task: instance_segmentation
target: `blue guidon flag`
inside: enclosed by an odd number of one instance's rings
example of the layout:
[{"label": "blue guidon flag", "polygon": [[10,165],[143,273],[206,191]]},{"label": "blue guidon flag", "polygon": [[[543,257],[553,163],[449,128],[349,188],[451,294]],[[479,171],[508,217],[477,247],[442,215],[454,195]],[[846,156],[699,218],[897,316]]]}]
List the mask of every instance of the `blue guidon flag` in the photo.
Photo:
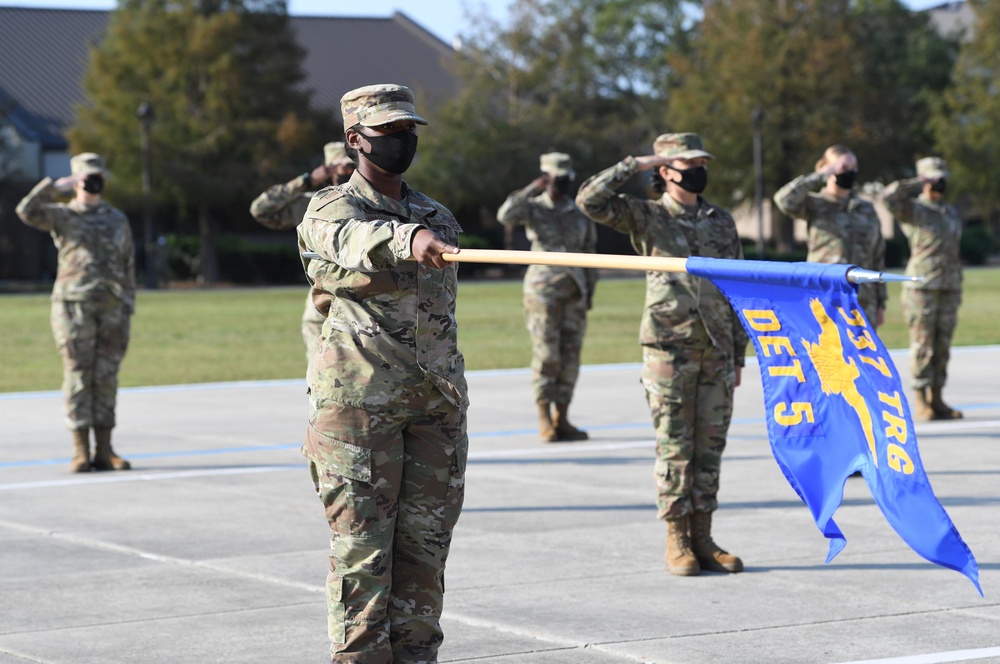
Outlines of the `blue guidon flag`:
[{"label": "blue guidon flag", "polygon": [[796,264],[695,258],[686,261],[687,272],[711,280],[728,298],[755,345],[760,367],[769,436],[773,454],[789,483],[809,509],[819,529],[829,541],[828,563],[844,548],[847,540],[832,518],[842,502],[846,479],[855,471],[861,471],[880,510],[894,530],[917,553],[928,560],[966,575],[982,596],[976,560],[932,490],[919,455],[914,427],[897,371],[889,355],[857,301],[855,288],[846,278],[853,265]]}]

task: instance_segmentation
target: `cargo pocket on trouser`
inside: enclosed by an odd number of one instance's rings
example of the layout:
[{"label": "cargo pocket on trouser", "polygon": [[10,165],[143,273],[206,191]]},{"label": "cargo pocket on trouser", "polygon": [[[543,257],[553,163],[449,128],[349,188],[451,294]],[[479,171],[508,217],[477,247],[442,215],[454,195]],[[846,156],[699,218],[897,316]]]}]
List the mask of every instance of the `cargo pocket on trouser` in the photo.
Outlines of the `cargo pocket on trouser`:
[{"label": "cargo pocket on trouser", "polygon": [[465,477],[468,453],[468,439],[466,435],[461,442],[457,445],[448,480],[448,486],[442,518],[442,531],[449,532],[456,526],[464,502],[465,488]]},{"label": "cargo pocket on trouser", "polygon": [[378,521],[375,493],[372,483],[372,453],[370,449],[344,442],[310,427],[307,431],[307,445],[315,456],[312,460],[310,471],[318,485],[318,492],[325,508],[327,517],[334,534],[357,535],[376,525]]},{"label": "cargo pocket on trouser", "polygon": [[332,572],[328,574],[326,589],[328,616],[328,633],[331,644],[342,645],[346,643],[345,612],[345,607],[342,602],[343,586],[343,578]]},{"label": "cargo pocket on trouser", "polygon": [[[379,505],[386,501],[373,482],[373,450],[340,440],[334,435],[323,433],[310,426],[307,432],[307,444],[312,452],[319,486],[319,496],[324,506],[331,533],[330,570],[327,583],[328,631],[334,650],[341,652],[377,652],[383,640],[388,648],[388,636],[386,604],[391,584],[391,568],[387,563],[392,544],[391,513]],[[359,424],[362,413],[352,411],[357,419],[355,425]],[[345,426],[350,418],[351,414],[345,414]],[[335,433],[328,425],[325,430]]]},{"label": "cargo pocket on trouser", "polygon": [[[449,533],[454,530],[461,512],[464,501],[465,489],[465,478],[468,454],[468,440],[467,435],[456,451],[455,459],[449,480],[449,487],[445,507],[444,526]],[[440,582],[442,594],[445,590],[445,575],[442,569]]]}]

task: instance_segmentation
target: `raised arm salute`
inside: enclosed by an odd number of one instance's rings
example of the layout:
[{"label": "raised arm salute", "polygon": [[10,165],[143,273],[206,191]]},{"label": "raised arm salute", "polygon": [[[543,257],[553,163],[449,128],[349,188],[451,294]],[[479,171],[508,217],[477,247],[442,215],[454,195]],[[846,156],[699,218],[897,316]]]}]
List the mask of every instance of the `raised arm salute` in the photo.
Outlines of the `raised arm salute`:
[{"label": "raised arm salute", "polygon": [[[540,437],[546,442],[584,440],[589,436],[569,422],[568,413],[579,371],[581,350],[586,329],[586,312],[591,306],[597,275],[596,269],[531,265],[526,272],[524,280],[524,317],[531,340],[534,397],[538,408]],[[563,153],[547,153],[540,156],[541,175],[527,186],[510,194],[497,213],[498,221],[507,226],[524,225],[533,251],[580,253],[593,253],[596,249],[596,229],[594,223],[581,212],[568,193],[575,176],[570,155]]]},{"label": "raised arm salute", "polygon": [[[712,515],[717,508],[720,466],[732,413],[734,388],[739,382],[748,338],[725,296],[709,281],[686,273],[647,272],[646,300],[638,339],[643,349],[642,379],[657,435],[657,458],[654,470],[657,485],[659,516],[668,523],[666,562],[670,574],[697,575],[702,568],[727,572],[742,572],[742,560],[716,546],[711,536]],[[742,249],[731,214],[700,196],[707,184],[709,155],[695,133],[663,134],[654,141],[654,155],[626,158],[584,182],[577,197],[577,205],[592,219],[629,235],[638,254],[652,256],[742,258]],[[654,169],[666,185],[661,199],[648,200],[618,193],[617,189],[637,171]]]},{"label": "raised arm salute", "polygon": [[947,379],[947,366],[961,298],[962,270],[959,252],[962,222],[956,210],[944,200],[948,176],[947,165],[943,159],[929,156],[916,162],[917,178],[892,182],[883,192],[884,202],[899,223],[910,245],[910,257],[905,271],[908,276],[922,277],[924,281],[904,283],[902,291],[902,307],[909,328],[911,385],[915,396],[914,416],[920,419],[958,419],[963,415],[943,402],[942,391]]},{"label": "raised arm salute", "polygon": [[[858,173],[858,161],[853,152],[844,146],[835,145],[828,148],[816,165],[815,172],[797,177],[776,192],[774,200],[779,209],[788,216],[805,220],[808,227],[808,261],[833,264],[853,264],[863,268],[881,272],[885,270],[885,244],[874,205],[856,196],[854,189]],[[868,320],[877,327],[883,323],[887,299],[886,286],[882,283],[865,283],[858,286],[858,298]]]},{"label": "raised arm salute", "polygon": [[[52,295],[51,326],[63,363],[63,386],[67,425],[72,432],[74,452],[70,467],[73,472],[96,470],[128,470],[131,464],[115,454],[111,445],[111,432],[116,424],[116,403],[119,368],[129,341],[130,319],[135,307],[135,264],[132,234],[127,216],[101,199],[106,175],[103,158],[95,153],[82,153],[71,158],[71,175],[57,180],[44,179],[17,205],[17,214],[25,224],[50,234],[58,251],[58,268]],[[70,203],[55,202],[56,195],[70,193],[74,195]],[[89,435],[94,430],[94,452],[91,456]]]}]

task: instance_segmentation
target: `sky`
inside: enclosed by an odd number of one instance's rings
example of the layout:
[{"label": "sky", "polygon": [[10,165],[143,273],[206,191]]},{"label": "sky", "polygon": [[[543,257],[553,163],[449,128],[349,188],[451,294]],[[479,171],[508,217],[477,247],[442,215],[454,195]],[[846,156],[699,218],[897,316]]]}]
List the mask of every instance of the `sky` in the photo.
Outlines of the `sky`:
[{"label": "sky", "polygon": [[[447,43],[452,44],[455,37],[470,31],[467,17],[469,8],[477,16],[484,10],[495,19],[503,19],[512,0],[365,0],[361,2],[350,0],[289,0],[289,11],[291,15],[389,17],[396,11],[400,11]],[[78,9],[113,9],[117,4],[115,0],[0,0],[0,6],[20,7]],[[903,0],[904,4],[916,10],[942,4],[945,0]]]}]

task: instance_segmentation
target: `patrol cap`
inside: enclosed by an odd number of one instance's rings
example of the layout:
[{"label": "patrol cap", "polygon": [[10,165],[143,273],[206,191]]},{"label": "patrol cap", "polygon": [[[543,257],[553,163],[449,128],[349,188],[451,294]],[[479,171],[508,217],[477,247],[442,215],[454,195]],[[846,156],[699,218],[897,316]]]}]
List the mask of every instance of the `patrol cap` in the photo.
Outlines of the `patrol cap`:
[{"label": "patrol cap", "polygon": [[415,113],[414,94],[408,87],[391,84],[380,84],[359,88],[346,93],[341,99],[341,109],[345,130],[358,124],[369,127],[382,125],[403,120],[411,120],[419,124],[428,125],[427,121]]},{"label": "patrol cap", "polygon": [[575,177],[575,171],[573,170],[571,157],[567,154],[558,152],[553,152],[544,154],[540,156],[540,170],[554,177],[564,176]]},{"label": "patrol cap", "polygon": [[949,174],[945,160],[938,157],[928,157],[920,159],[916,163],[917,176],[932,179],[947,178]]},{"label": "patrol cap", "polygon": [[80,173],[88,175],[93,174],[105,174],[104,159],[98,154],[90,152],[77,154],[70,159],[71,173],[75,175]]},{"label": "patrol cap", "polygon": [[347,160],[350,160],[346,153],[345,144],[342,142],[329,142],[324,147],[324,162],[327,166],[333,164]]},{"label": "patrol cap", "polygon": [[663,134],[656,138],[653,145],[654,154],[669,159],[691,159],[699,157],[714,158],[714,156],[704,150],[702,140],[697,133],[672,133]]}]

